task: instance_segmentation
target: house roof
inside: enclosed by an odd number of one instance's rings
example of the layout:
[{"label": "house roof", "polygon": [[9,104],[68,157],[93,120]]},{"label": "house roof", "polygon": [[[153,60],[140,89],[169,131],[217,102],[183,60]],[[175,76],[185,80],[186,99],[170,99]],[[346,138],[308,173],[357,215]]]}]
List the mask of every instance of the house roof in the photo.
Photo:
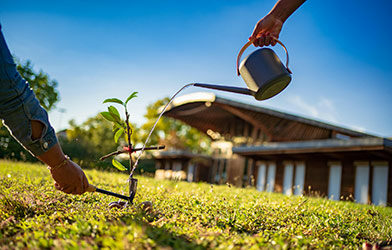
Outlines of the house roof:
[{"label": "house roof", "polygon": [[210,159],[211,157],[207,155],[203,154],[198,154],[187,151],[181,150],[171,150],[169,151],[162,151],[154,153],[154,157],[157,159],[192,159],[196,158],[205,159]]},{"label": "house roof", "polygon": [[373,152],[373,156],[377,156],[386,159],[392,159],[392,141],[385,138],[368,137],[366,138],[355,138],[346,140],[338,139],[313,140],[309,141],[285,142],[273,143],[275,142],[270,142],[257,146],[250,146],[232,147],[233,153],[245,156],[265,156],[280,155],[309,154],[326,153],[355,152],[361,154],[365,152]]},{"label": "house roof", "polygon": [[374,136],[364,133],[319,121],[259,106],[252,105],[231,100],[225,98],[219,97],[212,93],[199,92],[182,96],[175,98],[166,111],[164,115],[170,117],[180,120],[206,133],[210,130],[225,136],[256,136],[251,134],[254,128],[260,130],[265,136],[267,141],[294,141],[335,138],[337,134],[348,137],[374,137]]}]

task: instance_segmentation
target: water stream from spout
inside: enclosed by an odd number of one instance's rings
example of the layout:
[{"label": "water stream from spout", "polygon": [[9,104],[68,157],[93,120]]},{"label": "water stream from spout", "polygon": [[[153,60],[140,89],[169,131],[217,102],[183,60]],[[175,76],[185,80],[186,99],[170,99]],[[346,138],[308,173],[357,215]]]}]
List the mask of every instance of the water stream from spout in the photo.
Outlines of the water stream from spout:
[{"label": "water stream from spout", "polygon": [[158,122],[168,107],[172,102],[175,97],[183,90],[191,86],[194,86],[195,83],[191,83],[185,85],[174,94],[166,105],[161,112],[150,131],[147,138],[144,143],[143,147],[142,148],[137,156],[136,160],[133,166],[128,179],[128,182],[130,182],[134,172],[138,164],[139,160],[142,155],[147,144]]}]

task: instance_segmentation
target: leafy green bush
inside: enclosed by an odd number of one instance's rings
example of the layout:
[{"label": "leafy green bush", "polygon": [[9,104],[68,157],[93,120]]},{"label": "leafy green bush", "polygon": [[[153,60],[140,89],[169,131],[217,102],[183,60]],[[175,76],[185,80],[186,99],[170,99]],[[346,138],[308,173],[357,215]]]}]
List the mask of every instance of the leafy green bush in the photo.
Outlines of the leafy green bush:
[{"label": "leafy green bush", "polygon": [[[306,248],[357,248],[364,242],[376,242],[392,238],[392,208],[378,207],[345,202],[336,202],[318,198],[290,197],[279,194],[258,192],[252,188],[235,188],[224,185],[220,186],[197,183],[162,181],[139,176],[139,186],[134,205],[121,210],[114,209],[110,210],[106,205],[114,198],[100,194],[90,193],[79,196],[67,195],[55,190],[47,169],[43,165],[0,161],[0,248],[84,248],[95,249],[108,247],[113,249],[148,248],[165,248],[170,247],[178,249],[231,248],[271,248],[275,247]],[[102,172],[95,170],[87,170],[86,173],[91,183],[105,189],[125,193],[127,174]],[[137,205],[143,201],[152,201],[154,207],[150,210],[145,210]]]}]

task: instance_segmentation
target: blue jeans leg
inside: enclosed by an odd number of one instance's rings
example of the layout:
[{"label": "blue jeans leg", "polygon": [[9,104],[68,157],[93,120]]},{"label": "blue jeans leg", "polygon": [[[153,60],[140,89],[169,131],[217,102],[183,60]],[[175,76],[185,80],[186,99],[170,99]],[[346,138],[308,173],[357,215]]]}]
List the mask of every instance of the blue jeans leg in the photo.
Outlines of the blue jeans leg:
[{"label": "blue jeans leg", "polygon": [[[58,142],[55,132],[48,119],[48,115],[46,111],[39,103],[34,93],[30,87],[27,81],[24,80],[16,70],[16,65],[8,48],[1,30],[1,25],[0,28],[0,118],[8,129],[13,137],[28,151],[35,156],[40,156],[48,150]],[[37,121],[43,124],[44,128],[41,134],[41,137],[37,139],[32,139],[31,121]]]}]

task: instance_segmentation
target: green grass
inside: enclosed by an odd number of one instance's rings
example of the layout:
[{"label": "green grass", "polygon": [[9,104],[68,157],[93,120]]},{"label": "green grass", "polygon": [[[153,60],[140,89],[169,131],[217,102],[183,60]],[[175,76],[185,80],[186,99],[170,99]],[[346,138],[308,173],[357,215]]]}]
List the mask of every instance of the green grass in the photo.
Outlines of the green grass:
[{"label": "green grass", "polygon": [[[107,204],[116,199],[101,194],[67,195],[55,190],[47,169],[41,165],[0,161],[0,248],[56,248],[79,249],[111,248],[116,249],[166,248],[170,247],[179,249],[216,248],[220,249],[235,248],[253,249],[274,247],[307,248],[356,248],[364,242],[378,242],[392,238],[392,208],[387,208],[355,204],[350,202],[335,202],[317,198],[289,197],[278,194],[264,193],[251,189],[241,189],[233,187],[181,182],[158,181],[151,178],[139,177],[139,187],[134,206],[121,210],[108,208]],[[90,170],[86,172],[91,183],[102,188],[118,192],[125,191],[127,175]],[[136,205],[142,201],[153,201],[153,211],[145,211]]]}]

